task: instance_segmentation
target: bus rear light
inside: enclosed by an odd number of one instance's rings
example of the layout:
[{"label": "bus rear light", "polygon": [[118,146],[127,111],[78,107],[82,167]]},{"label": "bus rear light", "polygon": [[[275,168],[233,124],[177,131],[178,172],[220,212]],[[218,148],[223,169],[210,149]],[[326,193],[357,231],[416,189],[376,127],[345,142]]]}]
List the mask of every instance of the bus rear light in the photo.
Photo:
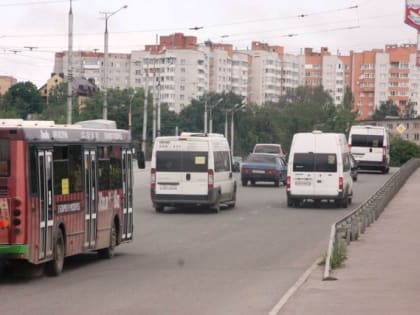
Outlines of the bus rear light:
[{"label": "bus rear light", "polygon": [[291,183],[291,176],[287,176],[286,181],[286,188],[289,189],[290,189]]},{"label": "bus rear light", "polygon": [[22,203],[21,199],[19,198],[13,198],[13,203],[15,207],[19,207]]},{"label": "bus rear light", "polygon": [[9,227],[9,221],[6,219],[0,219],[0,229],[4,229],[8,227]]},{"label": "bus rear light", "polygon": [[15,218],[13,221],[13,225],[18,226],[22,223],[21,222],[20,218]]},{"label": "bus rear light", "polygon": [[338,186],[339,190],[341,190],[342,192],[344,183],[343,181],[343,177],[339,177],[339,181]]}]

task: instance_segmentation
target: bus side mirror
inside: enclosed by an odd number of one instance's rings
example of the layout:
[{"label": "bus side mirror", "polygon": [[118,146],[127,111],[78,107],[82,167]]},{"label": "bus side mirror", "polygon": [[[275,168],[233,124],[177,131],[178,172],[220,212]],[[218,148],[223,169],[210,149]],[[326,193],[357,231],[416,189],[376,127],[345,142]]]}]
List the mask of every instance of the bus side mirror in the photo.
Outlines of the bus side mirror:
[{"label": "bus side mirror", "polygon": [[143,169],[145,168],[145,159],[144,152],[139,150],[139,151],[136,152],[137,158],[137,160],[138,168]]}]

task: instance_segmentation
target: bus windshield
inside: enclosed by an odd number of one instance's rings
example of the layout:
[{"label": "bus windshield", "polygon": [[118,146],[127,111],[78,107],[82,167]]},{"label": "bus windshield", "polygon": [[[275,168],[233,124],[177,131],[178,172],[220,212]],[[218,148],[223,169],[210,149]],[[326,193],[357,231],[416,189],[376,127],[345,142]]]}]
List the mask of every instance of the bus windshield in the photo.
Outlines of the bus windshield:
[{"label": "bus windshield", "polygon": [[9,140],[5,139],[0,139],[0,177],[9,177],[10,175],[10,147]]}]

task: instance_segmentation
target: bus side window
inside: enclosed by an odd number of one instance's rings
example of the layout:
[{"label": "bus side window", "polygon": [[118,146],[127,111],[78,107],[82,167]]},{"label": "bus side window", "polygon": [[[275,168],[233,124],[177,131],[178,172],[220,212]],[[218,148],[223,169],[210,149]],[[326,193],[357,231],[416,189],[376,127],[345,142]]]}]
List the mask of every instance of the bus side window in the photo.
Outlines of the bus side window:
[{"label": "bus side window", "polygon": [[110,152],[112,147],[110,146],[102,146],[98,147],[98,174],[99,186],[99,190],[108,190],[110,187]]},{"label": "bus side window", "polygon": [[68,146],[54,146],[53,156],[54,176],[54,195],[70,194],[69,187],[63,184],[63,180],[69,180],[69,175]]},{"label": "bus side window", "polygon": [[83,167],[82,154],[82,147],[79,145],[69,146],[69,169],[72,171],[69,173],[70,189],[70,193],[77,192],[81,192],[83,188],[82,171]]},{"label": "bus side window", "polygon": [[122,158],[121,147],[119,146],[113,146],[112,149],[111,157],[110,162],[110,189],[117,189],[122,188],[123,185],[122,180]]},{"label": "bus side window", "polygon": [[29,152],[29,160],[30,166],[29,164],[30,170],[29,169],[30,175],[30,180],[31,194],[35,195],[36,194],[38,193],[38,181],[37,166],[36,168],[37,162],[37,157],[36,148],[33,146],[31,146]]}]

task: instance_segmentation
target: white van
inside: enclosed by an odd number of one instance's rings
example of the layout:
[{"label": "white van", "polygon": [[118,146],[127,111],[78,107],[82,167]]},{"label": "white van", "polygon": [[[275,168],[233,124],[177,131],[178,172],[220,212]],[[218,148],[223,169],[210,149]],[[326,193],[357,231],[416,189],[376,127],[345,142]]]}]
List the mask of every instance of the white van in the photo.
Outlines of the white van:
[{"label": "white van", "polygon": [[231,154],[228,142],[224,136],[220,134],[184,133],[179,136],[173,136],[157,137],[153,149],[151,163],[151,198],[156,212],[163,212],[165,206],[184,206],[189,205],[208,206],[218,213],[222,203],[234,208],[236,200],[236,183],[233,177]]},{"label": "white van", "polygon": [[355,125],[357,126],[352,126],[349,135],[349,145],[351,153],[357,162],[360,169],[373,170],[379,170],[383,173],[389,172],[390,155],[389,152],[389,136],[386,127],[366,125]]},{"label": "white van", "polygon": [[323,200],[333,200],[338,204],[346,208],[351,203],[353,195],[353,182],[350,170],[350,160],[348,147],[345,135],[337,133],[323,133],[320,131],[314,131],[311,133],[299,133],[295,134],[292,141],[288,164],[287,180],[286,189],[288,206],[297,206],[303,201],[308,200],[312,200],[317,203]]}]

